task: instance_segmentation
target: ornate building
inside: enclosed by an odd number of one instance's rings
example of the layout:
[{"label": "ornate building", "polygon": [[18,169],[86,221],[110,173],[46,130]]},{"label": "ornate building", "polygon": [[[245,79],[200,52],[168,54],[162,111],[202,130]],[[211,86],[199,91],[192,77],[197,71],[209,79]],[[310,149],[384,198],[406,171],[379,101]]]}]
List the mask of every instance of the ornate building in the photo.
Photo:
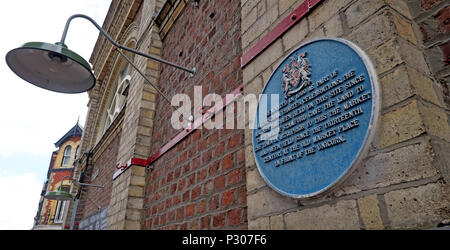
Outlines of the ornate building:
[{"label": "ornate building", "polygon": [[63,179],[64,177],[73,175],[75,158],[78,152],[83,130],[77,123],[74,127],[67,132],[64,136],[55,143],[57,150],[53,152],[47,174],[47,179],[43,187],[33,230],[37,230],[42,229],[47,230],[52,229],[63,230],[66,224],[63,223],[68,213],[70,201],[64,201],[50,200],[43,197],[48,191],[55,191],[62,185],[64,190],[69,191],[71,183],[69,179]]}]

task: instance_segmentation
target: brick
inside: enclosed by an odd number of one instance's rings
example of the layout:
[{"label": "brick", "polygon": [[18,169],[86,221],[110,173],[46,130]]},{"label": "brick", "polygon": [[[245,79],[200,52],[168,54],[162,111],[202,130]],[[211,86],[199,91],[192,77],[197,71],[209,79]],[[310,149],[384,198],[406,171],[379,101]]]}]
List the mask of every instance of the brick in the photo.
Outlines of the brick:
[{"label": "brick", "polygon": [[227,212],[227,224],[228,226],[232,226],[237,225],[241,223],[242,211],[241,209],[232,209]]},{"label": "brick", "polygon": [[273,230],[284,230],[284,222],[283,215],[279,215],[275,216],[271,216],[270,219],[270,229]]},{"label": "brick", "polygon": [[254,146],[250,145],[246,147],[246,160],[245,160],[247,168],[248,167],[255,166],[256,164],[253,151],[253,147]]},{"label": "brick", "polygon": [[425,132],[425,127],[422,119],[419,112],[417,100],[413,100],[412,102],[405,106],[386,114],[382,116],[381,121],[381,127],[378,139],[378,147],[381,148],[411,139],[420,135]]},{"label": "brick", "polygon": [[189,223],[189,230],[198,230],[199,228],[199,220],[197,219],[194,220]]},{"label": "brick", "polygon": [[208,211],[212,211],[218,209],[219,207],[219,200],[218,195],[211,197],[208,202]]},{"label": "brick", "polygon": [[235,148],[241,145],[241,138],[243,137],[241,133],[237,133],[230,137],[230,139],[228,141],[227,150],[230,151]]},{"label": "brick", "polygon": [[279,39],[267,48],[257,57],[250,63],[255,65],[254,66],[254,71],[257,72],[262,72],[271,65],[277,61],[275,60],[277,60],[282,57],[283,53],[283,51],[282,40]]},{"label": "brick", "polygon": [[297,0],[280,0],[279,3],[279,13],[281,14],[283,13],[291,7],[296,1]]},{"label": "brick", "polygon": [[188,187],[190,187],[195,184],[196,177],[196,173],[194,173],[190,175],[187,177],[187,183]]},{"label": "brick", "polygon": [[266,2],[264,1],[260,1],[257,6],[258,13],[258,17],[262,16],[266,11]]},{"label": "brick", "polygon": [[214,157],[216,158],[222,155],[225,151],[225,141],[224,141],[220,143],[215,147],[214,152]]},{"label": "brick", "polygon": [[248,30],[249,27],[254,24],[258,16],[257,12],[257,8],[253,8],[247,15],[243,16],[241,25],[242,29],[241,28],[242,33],[243,33]]},{"label": "brick", "polygon": [[337,196],[347,195],[367,190],[372,190],[377,188],[386,187],[397,184],[414,181],[437,176],[439,173],[434,163],[435,154],[431,145],[428,139],[424,139],[414,144],[409,145],[384,153],[380,153],[367,159],[364,165],[358,167],[338,189],[335,194]]},{"label": "brick", "polygon": [[326,22],[328,20],[344,7],[349,4],[352,0],[343,0],[341,1],[325,1],[312,11],[308,18],[310,25],[310,30],[314,30],[322,24]]},{"label": "brick", "polygon": [[335,16],[324,24],[324,26],[325,34],[329,37],[339,37],[343,35],[344,34],[344,30],[342,21],[340,16],[338,15]]},{"label": "brick", "polygon": [[408,98],[413,96],[415,92],[411,85],[406,66],[402,65],[392,72],[380,79],[380,83],[382,91],[383,102],[382,103],[383,107],[388,107],[407,99]]},{"label": "brick", "polygon": [[126,220],[125,223],[125,228],[123,229],[128,230],[140,230],[140,222],[138,221],[134,221]]},{"label": "brick", "polygon": [[242,34],[242,47],[245,51],[249,46],[250,44],[263,34],[263,32],[267,30],[271,25],[275,23],[278,17],[278,8],[268,8],[264,15],[259,18],[258,21],[253,24],[247,31]]},{"label": "brick", "polygon": [[390,228],[395,229],[406,229],[429,228],[436,227],[437,224],[445,218],[448,218],[449,214],[448,207],[450,203],[449,197],[450,191],[448,186],[437,183],[432,183],[423,186],[412,188],[397,190],[385,194],[384,197],[386,203],[388,216],[390,221]]},{"label": "brick", "polygon": [[182,220],[183,220],[185,215],[184,214],[184,207],[181,207],[177,209],[176,212],[176,219],[177,221]]},{"label": "brick", "polygon": [[246,190],[245,186],[240,186],[242,187],[238,188],[238,203],[245,204],[247,203],[247,188]]},{"label": "brick", "polygon": [[191,205],[187,205],[186,208],[186,212],[185,217],[187,218],[193,216],[195,212],[195,204],[189,204]]},{"label": "brick", "polygon": [[381,219],[380,211],[378,203],[378,199],[376,195],[371,195],[358,199],[358,204],[360,216],[366,229],[373,230],[377,230],[384,229],[383,223]]},{"label": "brick", "polygon": [[363,21],[365,19],[372,15],[385,5],[385,2],[382,0],[363,0],[361,1],[357,1],[348,8],[344,13],[346,15],[348,26],[351,28],[357,25]]},{"label": "brick", "polygon": [[236,169],[227,174],[227,180],[228,178],[227,184],[230,185],[228,186],[233,185],[237,183],[240,182],[241,178],[241,169]]},{"label": "brick", "polygon": [[274,191],[268,188],[264,188],[253,194],[248,195],[247,198],[248,210],[248,214],[250,219],[263,216],[267,214],[278,212],[282,212],[288,209],[292,208],[297,207],[296,201],[280,195]]},{"label": "brick", "polygon": [[406,17],[410,20],[412,20],[413,19],[409,8],[408,5],[407,1],[388,0],[385,0],[388,5]]},{"label": "brick", "polygon": [[403,61],[409,66],[426,75],[430,75],[430,71],[428,65],[425,60],[423,53],[423,52],[413,45],[401,39],[398,40],[399,45],[400,53],[402,56]]},{"label": "brick", "polygon": [[245,162],[245,149],[243,148],[239,150],[236,154],[236,162],[239,166],[239,164]]},{"label": "brick", "polygon": [[417,45],[417,40],[411,24],[404,20],[404,19],[397,15],[394,15],[394,22],[396,26],[398,34],[403,38],[406,40],[407,40],[416,45]]},{"label": "brick", "polygon": [[234,163],[233,160],[233,156],[234,154],[232,153],[227,155],[222,159],[221,163],[223,172],[224,171],[225,171],[233,167]]},{"label": "brick", "polygon": [[419,104],[420,111],[423,116],[424,123],[428,134],[442,139],[448,142],[450,141],[450,128],[448,119],[448,115],[442,110],[428,105],[424,105],[420,103]]},{"label": "brick", "polygon": [[220,228],[224,226],[225,224],[225,214],[223,213],[221,214],[220,214],[213,216],[213,228]]},{"label": "brick", "polygon": [[209,216],[205,216],[200,219],[200,230],[207,229],[209,229],[210,228],[211,216],[207,215]]},{"label": "brick", "polygon": [[285,215],[286,228],[289,230],[340,230],[349,230],[360,229],[358,212],[355,200],[344,200],[336,203],[337,204],[326,205],[315,208],[304,209],[296,212],[289,213]]},{"label": "brick", "polygon": [[[294,47],[300,45],[300,44],[306,37],[309,31],[308,27],[308,23],[306,19],[304,19],[295,25],[285,33],[282,37],[283,44],[285,49],[285,52],[291,51]],[[266,82],[267,80],[263,81]]]},{"label": "brick", "polygon": [[226,177],[227,176],[223,175],[221,176],[220,176],[216,178],[215,177],[214,184],[214,190],[220,190],[224,188],[225,188]]},{"label": "brick", "polygon": [[201,182],[206,179],[207,175],[208,175],[207,168],[205,168],[201,170],[197,173],[196,177],[197,175],[197,183]]},{"label": "brick", "polygon": [[146,184],[145,177],[137,176],[132,176],[131,178],[131,182],[130,184],[134,186],[139,186],[144,187]]},{"label": "brick", "polygon": [[196,187],[192,190],[192,192],[191,199],[194,200],[195,200],[200,197],[201,193],[202,186],[201,185]]},{"label": "brick", "polygon": [[247,171],[247,181],[246,179],[247,189],[248,191],[252,191],[256,189],[262,188],[262,187],[266,186],[266,184],[257,169],[255,169]]},{"label": "brick", "polygon": [[258,4],[259,0],[250,0],[246,1],[241,1],[241,7],[242,5],[241,12],[242,16],[247,16],[250,11]]},{"label": "brick", "polygon": [[207,211],[207,200],[205,199],[197,203],[197,214],[201,214]]},{"label": "brick", "polygon": [[144,189],[142,187],[136,186],[130,186],[128,190],[128,196],[133,197],[143,197],[144,195]]},{"label": "brick", "polygon": [[221,203],[221,207],[224,208],[232,204],[233,204],[234,200],[235,191],[236,190],[232,189],[227,191],[223,193],[222,194]]},{"label": "brick", "polygon": [[259,218],[252,220],[249,221],[249,226],[248,224],[249,230],[270,230],[270,228],[269,217],[262,217],[260,218]]},{"label": "brick", "polygon": [[354,42],[363,49],[370,49],[375,48],[379,45],[382,44],[396,33],[396,29],[395,25],[393,21],[393,15],[390,11],[385,11],[381,13],[373,16],[365,22],[352,31],[348,36],[349,40]]}]

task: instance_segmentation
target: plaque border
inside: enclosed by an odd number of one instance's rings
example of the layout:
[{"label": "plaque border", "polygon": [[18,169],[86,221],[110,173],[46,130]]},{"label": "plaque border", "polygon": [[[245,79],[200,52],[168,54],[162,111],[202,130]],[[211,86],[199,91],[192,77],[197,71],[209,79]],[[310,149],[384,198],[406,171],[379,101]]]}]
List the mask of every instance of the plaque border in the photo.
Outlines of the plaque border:
[{"label": "plaque border", "polygon": [[253,155],[259,173],[265,182],[271,188],[281,195],[297,199],[307,199],[316,198],[321,195],[325,194],[341,184],[347,179],[367,155],[371,144],[377,134],[380,121],[381,100],[380,89],[377,72],[374,66],[366,52],[354,43],[350,41],[340,38],[323,37],[321,38],[313,39],[305,42],[294,48],[283,58],[269,77],[267,82],[265,83],[258,100],[258,105],[254,117],[253,124],[254,128],[257,120],[257,115],[261,98],[263,93],[274,74],[284,61],[290,57],[291,57],[293,52],[312,43],[329,40],[342,43],[348,46],[355,51],[362,60],[368,72],[371,81],[372,95],[372,112],[369,124],[363,143],[354,159],[346,171],[332,183],[320,190],[309,194],[301,195],[290,194],[281,190],[274,186],[262,172],[258,162],[254,148],[254,144],[253,141],[255,129],[252,129],[252,145]]}]

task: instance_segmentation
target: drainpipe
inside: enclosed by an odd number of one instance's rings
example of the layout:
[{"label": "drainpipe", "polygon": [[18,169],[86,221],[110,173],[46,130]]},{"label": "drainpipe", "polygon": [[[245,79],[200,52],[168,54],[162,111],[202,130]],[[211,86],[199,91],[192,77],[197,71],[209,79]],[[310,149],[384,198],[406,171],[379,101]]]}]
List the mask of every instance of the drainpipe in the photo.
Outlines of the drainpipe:
[{"label": "drainpipe", "polygon": [[[79,200],[83,186],[80,186],[80,187],[77,194],[75,198],[74,206],[71,219],[70,226],[69,230],[74,230],[74,227],[76,215],[78,207]],[[86,165],[86,169],[89,165],[89,158],[91,157],[92,153],[92,149],[84,153],[87,154]],[[79,181],[80,183],[83,176],[83,172],[81,172],[80,175]]]}]

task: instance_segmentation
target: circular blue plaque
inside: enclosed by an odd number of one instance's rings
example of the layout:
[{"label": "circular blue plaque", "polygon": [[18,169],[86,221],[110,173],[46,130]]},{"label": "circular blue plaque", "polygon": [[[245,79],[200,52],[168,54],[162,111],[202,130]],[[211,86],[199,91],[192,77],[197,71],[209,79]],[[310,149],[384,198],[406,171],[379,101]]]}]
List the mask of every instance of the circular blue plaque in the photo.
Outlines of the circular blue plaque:
[{"label": "circular blue plaque", "polygon": [[375,133],[379,110],[380,98],[375,70],[365,53],[354,44],[346,40],[326,38],[312,41],[302,45],[289,54],[275,70],[264,88],[258,104],[252,138],[254,154],[258,170],[268,185],[281,194],[296,198],[308,198],[323,193],[345,179],[364,156]]}]

